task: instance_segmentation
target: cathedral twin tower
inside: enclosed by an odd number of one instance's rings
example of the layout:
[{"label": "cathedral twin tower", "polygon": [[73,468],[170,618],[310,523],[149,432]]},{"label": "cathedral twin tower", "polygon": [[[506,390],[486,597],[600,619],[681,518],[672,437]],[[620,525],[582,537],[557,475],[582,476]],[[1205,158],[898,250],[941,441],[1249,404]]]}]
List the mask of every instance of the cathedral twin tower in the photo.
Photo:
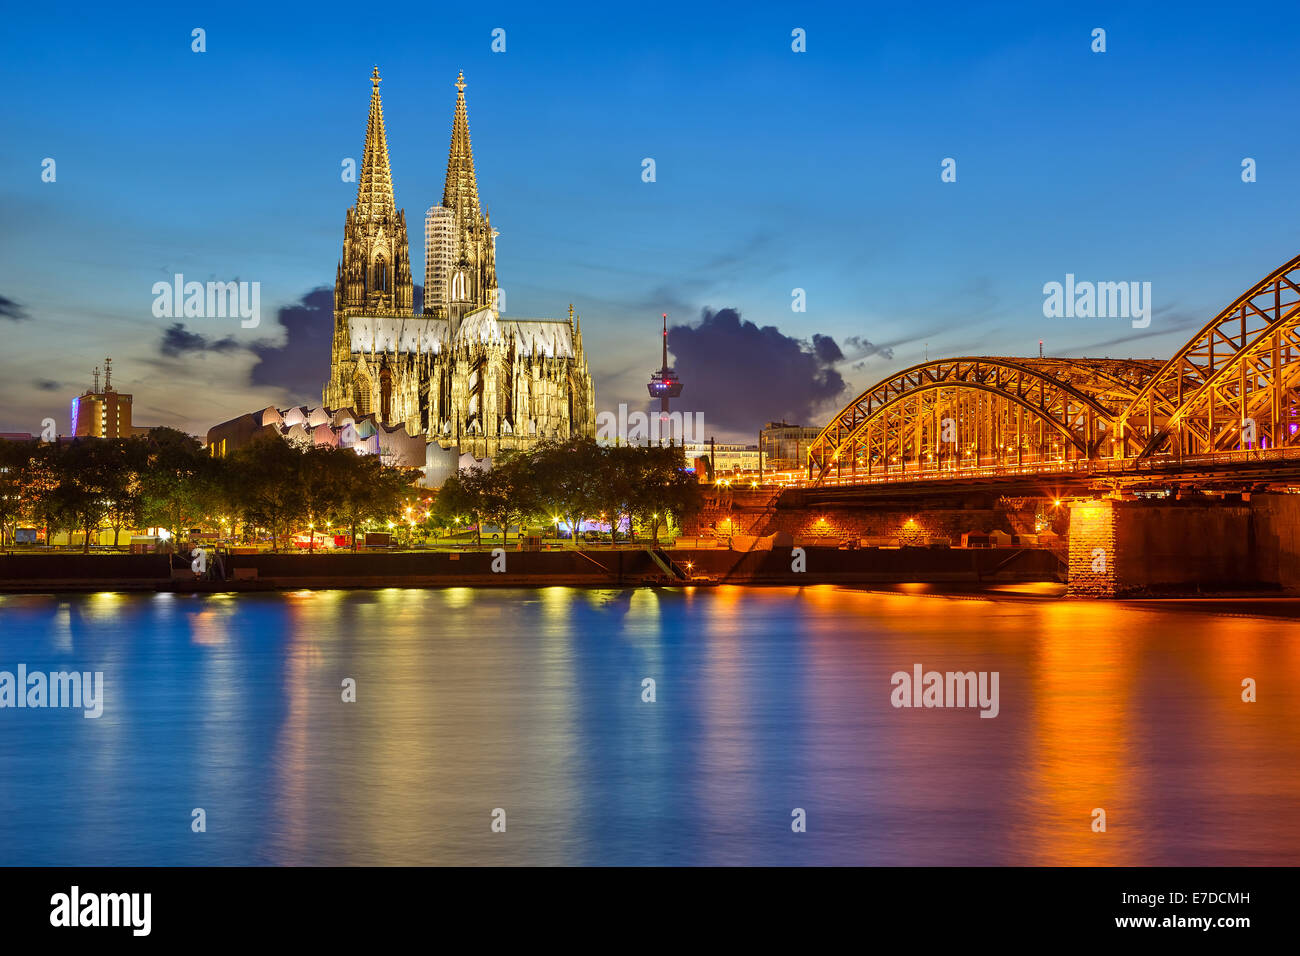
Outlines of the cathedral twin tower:
[{"label": "cathedral twin tower", "polygon": [[412,277],[404,211],[396,208],[376,67],[356,205],[347,211],[342,257],[336,277],[334,330],[330,378],[323,388],[323,403],[331,410],[350,408],[358,415],[372,414],[386,425],[404,425],[409,433],[480,458],[547,439],[595,435],[594,391],[583,348],[580,326],[570,305],[568,320],[505,319],[500,315],[495,259],[495,231],[481,209],[470,141],[463,74],[456,79],[457,96],[442,204],[430,209],[426,221],[426,277],[423,315],[414,314]]}]

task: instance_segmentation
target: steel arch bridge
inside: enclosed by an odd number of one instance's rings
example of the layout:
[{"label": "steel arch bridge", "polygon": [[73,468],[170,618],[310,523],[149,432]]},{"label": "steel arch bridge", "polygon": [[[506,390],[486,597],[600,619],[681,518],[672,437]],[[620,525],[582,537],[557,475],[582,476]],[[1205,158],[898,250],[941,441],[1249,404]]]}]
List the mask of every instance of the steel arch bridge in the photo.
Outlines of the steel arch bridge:
[{"label": "steel arch bridge", "polygon": [[1141,462],[1148,466],[1224,456],[1291,452],[1300,457],[1300,259],[1298,255],[1251,286],[1204,326],[1169,361],[1078,358],[964,357],[925,362],[897,373],[860,394],[837,414],[809,447],[809,477],[818,485],[833,475],[840,482],[953,474],[988,469],[1052,470],[1107,460]]}]

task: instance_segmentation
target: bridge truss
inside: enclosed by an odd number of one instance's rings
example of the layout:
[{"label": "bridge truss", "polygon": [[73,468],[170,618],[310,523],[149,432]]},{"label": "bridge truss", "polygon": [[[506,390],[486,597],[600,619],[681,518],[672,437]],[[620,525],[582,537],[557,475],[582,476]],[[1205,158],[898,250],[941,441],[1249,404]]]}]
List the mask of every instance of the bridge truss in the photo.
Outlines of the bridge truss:
[{"label": "bridge truss", "polygon": [[1252,286],[1200,330],[1169,361],[1132,359],[973,357],[942,359],[904,369],[860,394],[836,415],[809,448],[809,477],[819,484],[831,476],[841,482],[1002,468],[1051,470],[1081,461],[1124,460],[1160,461],[1211,456],[1300,450],[1300,259],[1299,255]]}]

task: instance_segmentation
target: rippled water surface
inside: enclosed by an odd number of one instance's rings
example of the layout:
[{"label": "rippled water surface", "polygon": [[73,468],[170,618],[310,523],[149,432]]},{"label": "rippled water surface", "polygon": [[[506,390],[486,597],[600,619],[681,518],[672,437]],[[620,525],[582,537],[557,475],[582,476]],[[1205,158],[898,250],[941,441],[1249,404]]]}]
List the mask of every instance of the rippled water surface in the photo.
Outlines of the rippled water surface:
[{"label": "rippled water surface", "polygon": [[[106,707],[98,720],[71,710],[0,709],[0,863],[13,864],[657,864],[1174,864],[1300,864],[1300,622],[1102,603],[875,594],[828,586],[800,589],[610,590],[384,590],[200,596],[170,595],[0,596],[0,671],[102,670]],[[919,663],[928,671],[998,671],[1000,715],[986,720],[970,709],[897,709],[891,705],[891,674]],[[1242,702],[1242,679],[1258,681],[1258,703]],[[792,809],[806,810],[807,833],[791,832]],[[1107,832],[1091,831],[1094,807],[1106,810]],[[191,832],[193,809],[206,811],[207,832]],[[340,700],[345,678],[356,680],[356,703]],[[644,677],[655,680],[656,702],[642,702]],[[496,808],[505,810],[506,833],[490,830]]]}]

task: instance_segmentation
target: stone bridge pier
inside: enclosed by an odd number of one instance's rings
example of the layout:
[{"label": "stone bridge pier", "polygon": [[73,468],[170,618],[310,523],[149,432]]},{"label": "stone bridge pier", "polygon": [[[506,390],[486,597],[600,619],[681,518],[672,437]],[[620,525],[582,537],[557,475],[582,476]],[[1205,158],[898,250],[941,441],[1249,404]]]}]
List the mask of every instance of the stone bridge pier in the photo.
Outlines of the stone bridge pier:
[{"label": "stone bridge pier", "polygon": [[1300,495],[1279,493],[1211,495],[1195,492],[1172,498],[1093,499],[1076,501],[1069,504],[1068,593],[1075,596],[1108,597],[1144,594],[1300,590]]}]

